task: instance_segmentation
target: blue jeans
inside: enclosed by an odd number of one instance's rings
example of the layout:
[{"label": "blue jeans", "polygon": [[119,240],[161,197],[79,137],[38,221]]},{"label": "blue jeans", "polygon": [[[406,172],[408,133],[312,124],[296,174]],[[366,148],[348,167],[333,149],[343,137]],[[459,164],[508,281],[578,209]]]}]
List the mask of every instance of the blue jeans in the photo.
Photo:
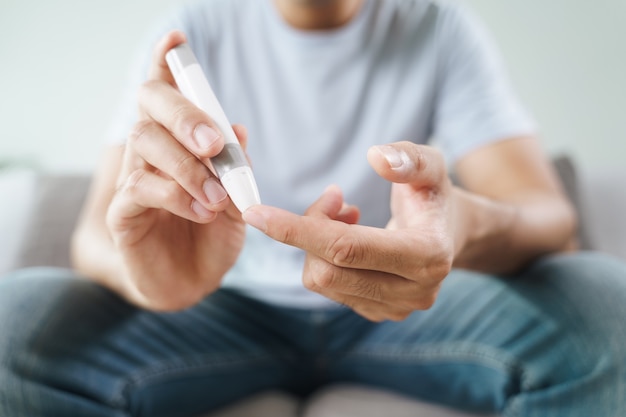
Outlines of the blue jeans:
[{"label": "blue jeans", "polygon": [[151,313],[131,306],[112,293],[65,270],[33,269],[20,271],[0,280],[0,415],[8,417],[126,416],[194,416],[264,390],[279,389],[303,396],[326,384],[337,382],[365,384],[472,411],[496,412],[508,416],[618,417],[626,415],[626,264],[594,253],[551,257],[538,262],[516,278],[501,278],[458,270],[448,276],[433,309],[415,313],[403,322],[370,323],[347,309],[312,311],[282,308],[261,303],[229,290],[218,291],[193,308],[178,313]]}]

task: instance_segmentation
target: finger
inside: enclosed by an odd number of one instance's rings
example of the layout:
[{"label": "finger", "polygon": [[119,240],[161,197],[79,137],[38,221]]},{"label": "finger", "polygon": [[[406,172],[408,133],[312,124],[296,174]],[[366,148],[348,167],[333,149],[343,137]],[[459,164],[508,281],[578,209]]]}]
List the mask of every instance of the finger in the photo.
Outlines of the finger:
[{"label": "finger", "polygon": [[218,129],[208,115],[180,94],[180,92],[166,82],[153,80],[145,83],[141,86],[139,93],[139,105],[143,119],[151,119],[164,126],[182,145],[195,154],[202,158],[208,158],[217,155],[222,149],[224,145],[223,138]]},{"label": "finger", "polygon": [[357,224],[360,218],[360,211],[357,206],[349,205],[344,203],[341,209],[337,215],[334,220],[340,221],[349,224]]},{"label": "finger", "polygon": [[399,183],[410,183],[416,189],[424,187],[439,187],[447,177],[447,171],[445,162],[441,153],[433,147],[406,142],[400,142],[391,144],[375,146],[369,149],[367,155],[369,163],[380,176],[392,182]]},{"label": "finger", "polygon": [[201,161],[178,142],[172,139],[170,133],[157,123],[151,121],[139,122],[129,138],[128,145],[133,151],[150,165],[165,174],[176,182],[189,194],[205,207],[212,211],[220,211],[226,208],[228,201],[226,192],[218,181]]},{"label": "finger", "polygon": [[396,308],[388,308],[382,309],[378,306],[374,304],[369,305],[358,305],[352,308],[355,312],[370,321],[378,323],[385,321],[390,321],[399,322],[405,320],[412,312],[412,311]]},{"label": "finger", "polygon": [[413,281],[396,275],[382,272],[336,267],[319,258],[308,256],[303,275],[303,283],[306,288],[319,293],[332,292],[392,305],[409,310],[422,310],[430,308],[434,303],[440,282],[427,276],[422,279]]},{"label": "finger", "polygon": [[178,45],[186,42],[186,36],[182,32],[174,30],[176,31],[171,31],[161,38],[154,48],[152,55],[152,59],[148,74],[148,79],[153,80],[159,80],[164,81],[173,86],[175,86],[175,81],[169,68],[166,61],[165,56],[168,51]]},{"label": "finger", "polygon": [[129,175],[133,172],[137,170],[148,170],[152,169],[146,161],[138,155],[125,143],[123,146],[124,147],[123,158],[120,170],[118,176],[116,184],[116,188],[120,188],[127,179]]},{"label": "finger", "polygon": [[349,205],[345,203],[341,189],[336,185],[330,185],[318,199],[306,210],[305,215],[315,217],[336,220],[350,224],[356,224],[358,221],[360,216],[360,212],[356,206]]},{"label": "finger", "polygon": [[232,127],[239,142],[244,151],[247,149],[248,133],[247,129],[244,125],[238,124],[233,124]]},{"label": "finger", "polygon": [[207,209],[190,195],[177,183],[145,170],[138,170],[133,172],[117,191],[109,208],[108,217],[109,224],[115,228],[119,223],[140,215],[151,209],[162,209],[182,218],[199,223],[208,223],[216,217],[216,213]]},{"label": "finger", "polygon": [[407,277],[412,276],[420,266],[421,257],[415,256],[414,239],[403,231],[390,232],[382,229],[357,225],[351,225],[338,221],[308,216],[299,216],[284,210],[268,206],[259,205],[249,208],[243,215],[244,221],[263,232],[270,237],[283,243],[300,248],[317,256],[336,266],[383,271]]},{"label": "finger", "polygon": [[406,319],[411,312],[412,311],[401,307],[395,306],[357,297],[336,293],[329,291],[325,291],[322,295],[352,309],[358,314],[373,322],[381,322],[386,320],[399,321]]},{"label": "finger", "polygon": [[344,202],[342,193],[339,187],[335,185],[328,186],[319,198],[305,211],[305,215],[308,216],[324,219],[334,219],[342,209]]}]

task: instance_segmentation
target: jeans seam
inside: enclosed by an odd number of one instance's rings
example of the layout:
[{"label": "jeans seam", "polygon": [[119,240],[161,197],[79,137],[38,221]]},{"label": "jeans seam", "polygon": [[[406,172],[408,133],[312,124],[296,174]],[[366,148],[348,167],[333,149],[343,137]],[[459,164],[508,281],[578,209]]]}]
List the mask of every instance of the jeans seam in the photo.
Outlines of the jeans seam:
[{"label": "jeans seam", "polygon": [[495,364],[497,369],[504,369],[508,371],[522,371],[519,360],[513,356],[499,349],[494,349],[492,346],[480,344],[463,342],[451,345],[450,343],[440,344],[423,345],[416,349],[400,350],[393,346],[388,348],[362,349],[359,351],[346,352],[346,356],[378,357],[400,361],[412,361],[416,359],[444,359],[448,360],[453,359],[457,361],[465,359],[470,360],[478,360],[483,363],[487,364]]},{"label": "jeans seam", "polygon": [[198,374],[210,369],[216,369],[221,367],[246,366],[265,363],[271,361],[271,356],[266,354],[252,355],[244,359],[240,357],[222,356],[216,357],[215,354],[196,356],[182,360],[168,361],[135,371],[117,383],[117,386],[111,399],[111,405],[118,407],[126,408],[128,404],[128,398],[131,391],[161,379],[167,376],[171,377],[173,376],[184,377],[185,375]]}]

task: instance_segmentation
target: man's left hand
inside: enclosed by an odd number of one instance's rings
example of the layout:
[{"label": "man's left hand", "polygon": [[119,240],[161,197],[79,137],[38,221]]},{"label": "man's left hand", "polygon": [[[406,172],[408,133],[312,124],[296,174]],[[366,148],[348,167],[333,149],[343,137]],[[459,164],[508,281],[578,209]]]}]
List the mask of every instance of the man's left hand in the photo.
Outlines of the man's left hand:
[{"label": "man's left hand", "polygon": [[304,286],[349,307],[371,321],[402,320],[414,311],[428,309],[434,304],[440,285],[451,269],[456,247],[462,243],[462,227],[457,227],[456,190],[450,183],[442,155],[431,147],[404,142],[370,148],[367,159],[379,175],[392,182],[391,206],[392,218],[385,229],[357,225],[358,209],[345,203],[338,187],[332,186],[301,216],[273,207],[260,205],[252,207],[244,213],[244,220],[277,241],[303,249],[307,254],[303,275]]}]

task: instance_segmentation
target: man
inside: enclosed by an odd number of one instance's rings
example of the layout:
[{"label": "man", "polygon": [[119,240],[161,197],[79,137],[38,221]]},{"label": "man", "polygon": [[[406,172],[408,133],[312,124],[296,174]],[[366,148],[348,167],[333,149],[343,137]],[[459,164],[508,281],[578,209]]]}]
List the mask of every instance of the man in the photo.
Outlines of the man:
[{"label": "man", "polygon": [[[262,390],[283,389],[303,396],[330,382],[350,382],[372,385],[464,409],[514,416],[611,416],[626,408],[623,315],[618,306],[626,293],[625,266],[603,257],[572,253],[576,219],[537,140],[535,126],[513,95],[492,45],[476,20],[458,6],[427,0],[207,0],[184,10],[156,46],[139,91],[139,114],[132,112],[136,100],[127,100],[115,132],[120,141],[105,152],[75,235],[73,254],[77,270],[99,286],[61,272],[25,273],[2,281],[0,326],[17,316],[25,325],[0,343],[0,374],[9,384],[0,391],[0,410],[11,415],[120,415],[181,416],[200,414]],[[264,204],[239,213],[207,166],[224,144],[211,119],[179,94],[164,58],[168,49],[189,41],[231,120],[250,157]],[[447,167],[453,168],[464,188],[451,184]]]}]

